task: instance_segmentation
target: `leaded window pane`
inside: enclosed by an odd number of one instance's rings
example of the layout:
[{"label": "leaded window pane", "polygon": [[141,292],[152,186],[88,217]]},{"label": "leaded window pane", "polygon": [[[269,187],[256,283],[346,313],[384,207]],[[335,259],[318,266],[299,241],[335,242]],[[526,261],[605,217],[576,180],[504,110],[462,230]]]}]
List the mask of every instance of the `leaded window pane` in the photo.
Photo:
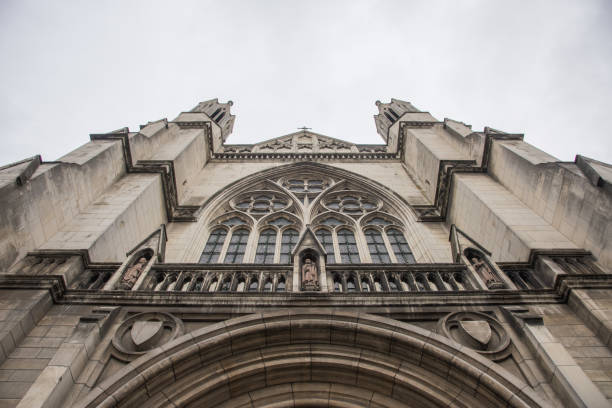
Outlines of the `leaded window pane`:
[{"label": "leaded window pane", "polygon": [[258,263],[270,264],[274,262],[274,255],[276,243],[276,231],[271,229],[266,229],[260,233],[257,249],[256,253],[255,262]]},{"label": "leaded window pane", "polygon": [[412,264],[416,263],[415,259],[409,246],[402,232],[395,228],[387,229],[387,236],[391,245],[393,251],[399,263],[403,263]]},{"label": "leaded window pane", "polygon": [[377,230],[372,229],[368,229],[365,233],[366,241],[367,242],[371,257],[373,263],[389,263],[391,262],[381,233]]},{"label": "leaded window pane", "polygon": [[298,236],[299,235],[297,231],[292,229],[288,229],[283,232],[281,243],[280,263],[290,263],[291,252],[295,245],[297,244]]},{"label": "leaded window pane", "polygon": [[218,262],[220,253],[224,243],[227,233],[225,229],[221,228],[217,228],[211,232],[205,247],[200,258],[199,263],[214,263]]},{"label": "leaded window pane", "polygon": [[353,232],[344,228],[339,230],[337,234],[339,247],[341,258],[341,263],[360,263],[359,255],[355,239]]},{"label": "leaded window pane", "polygon": [[334,248],[332,235],[330,231],[323,229],[321,229],[316,232],[317,237],[327,253],[327,264],[335,264],[335,259]]},{"label": "leaded window pane", "polygon": [[231,239],[226,253],[224,263],[242,263],[249,235],[249,231],[245,229],[238,229],[232,233]]}]

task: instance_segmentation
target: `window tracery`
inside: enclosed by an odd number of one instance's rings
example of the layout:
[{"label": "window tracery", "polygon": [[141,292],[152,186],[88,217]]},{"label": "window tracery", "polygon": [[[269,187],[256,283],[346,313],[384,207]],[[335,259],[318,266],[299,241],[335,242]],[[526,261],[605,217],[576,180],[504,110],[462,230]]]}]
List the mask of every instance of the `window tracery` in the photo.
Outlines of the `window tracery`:
[{"label": "window tracery", "polygon": [[382,203],[378,200],[367,196],[362,193],[354,191],[344,191],[330,195],[324,200],[323,205],[327,210],[335,211],[349,215],[353,217],[358,217],[376,210],[380,208]]},{"label": "window tracery", "polygon": [[[406,239],[404,225],[396,216],[395,207],[356,181],[339,180],[322,173],[307,171],[302,173],[287,174],[275,179],[268,179],[255,183],[229,200],[224,207],[217,210],[217,222],[212,226],[200,259],[200,263],[275,263],[288,264],[292,262],[291,254],[306,225],[310,224],[314,233],[326,252],[328,264],[347,263],[415,263],[415,258]],[[363,285],[357,280],[352,283],[356,289]],[[375,282],[369,282],[369,289],[374,290]],[[245,282],[244,290],[250,290],[249,284]]]},{"label": "window tracery", "polygon": [[236,210],[245,212],[255,217],[259,217],[269,213],[289,208],[290,201],[281,194],[273,191],[262,190],[260,191],[254,191],[240,196],[231,202],[231,206]]}]

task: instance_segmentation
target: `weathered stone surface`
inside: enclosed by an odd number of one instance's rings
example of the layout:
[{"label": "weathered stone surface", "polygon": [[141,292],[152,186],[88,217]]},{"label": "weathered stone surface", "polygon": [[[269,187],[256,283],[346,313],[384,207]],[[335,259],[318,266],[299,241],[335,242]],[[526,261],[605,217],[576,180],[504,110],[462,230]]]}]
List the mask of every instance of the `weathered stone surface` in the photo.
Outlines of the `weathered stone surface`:
[{"label": "weathered stone surface", "polygon": [[[53,164],[29,160],[0,168],[0,407],[189,406],[257,407],[262,406],[359,406],[382,407],[425,406],[603,406],[612,395],[612,250],[608,239],[612,210],[608,166],[585,158],[565,164],[525,143],[522,136],[486,128],[481,132],[451,118],[441,121],[403,101],[379,103],[375,122],[385,145],[359,145],[304,130],[251,145],[226,144],[234,122],[229,103],[206,101],[172,121],[163,119],[146,124],[138,131],[120,130],[91,136],[92,141]],[[142,248],[149,248],[146,267],[133,268],[128,285],[118,285]],[[472,262],[469,250],[480,251],[482,264]],[[315,269],[302,267],[306,259],[315,260]],[[300,285],[305,276],[318,285]],[[156,245],[147,246],[154,234]]]}]

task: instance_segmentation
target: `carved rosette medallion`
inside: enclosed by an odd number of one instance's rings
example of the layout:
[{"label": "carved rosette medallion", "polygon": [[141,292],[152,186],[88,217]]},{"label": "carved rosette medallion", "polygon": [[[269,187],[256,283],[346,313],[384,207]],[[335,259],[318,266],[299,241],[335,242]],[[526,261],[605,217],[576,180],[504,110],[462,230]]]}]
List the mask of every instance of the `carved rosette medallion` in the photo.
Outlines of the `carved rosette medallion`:
[{"label": "carved rosette medallion", "polygon": [[127,319],[120,325],[115,334],[112,341],[114,347],[117,355],[121,359],[130,361],[149,351],[166,343],[182,335],[184,331],[183,324],[181,320],[170,314],[161,312],[146,312],[134,315]]},{"label": "carved rosette medallion", "polygon": [[464,311],[450,313],[439,321],[438,326],[439,333],[495,361],[501,360],[509,356],[510,352],[510,339],[506,330],[497,320],[487,314],[479,312],[471,312]]}]

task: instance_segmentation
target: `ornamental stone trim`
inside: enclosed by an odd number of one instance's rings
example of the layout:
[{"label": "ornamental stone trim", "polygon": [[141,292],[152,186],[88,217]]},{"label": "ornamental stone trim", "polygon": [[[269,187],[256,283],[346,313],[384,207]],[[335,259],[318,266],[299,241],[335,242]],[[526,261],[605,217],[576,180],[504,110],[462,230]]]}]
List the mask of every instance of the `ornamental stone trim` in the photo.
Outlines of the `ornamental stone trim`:
[{"label": "ornamental stone trim", "polygon": [[540,399],[528,386],[501,367],[445,338],[424,329],[398,321],[368,314],[320,309],[304,309],[257,313],[217,323],[195,331],[162,347],[153,350],[101,383],[75,406],[80,408],[145,404],[150,407],[195,404],[202,406],[215,406],[239,398],[246,393],[264,392],[270,387],[286,384],[297,388],[303,383],[332,383],[361,388],[401,407],[414,398],[438,406],[456,405],[473,407],[498,406],[547,407],[547,403]]}]

